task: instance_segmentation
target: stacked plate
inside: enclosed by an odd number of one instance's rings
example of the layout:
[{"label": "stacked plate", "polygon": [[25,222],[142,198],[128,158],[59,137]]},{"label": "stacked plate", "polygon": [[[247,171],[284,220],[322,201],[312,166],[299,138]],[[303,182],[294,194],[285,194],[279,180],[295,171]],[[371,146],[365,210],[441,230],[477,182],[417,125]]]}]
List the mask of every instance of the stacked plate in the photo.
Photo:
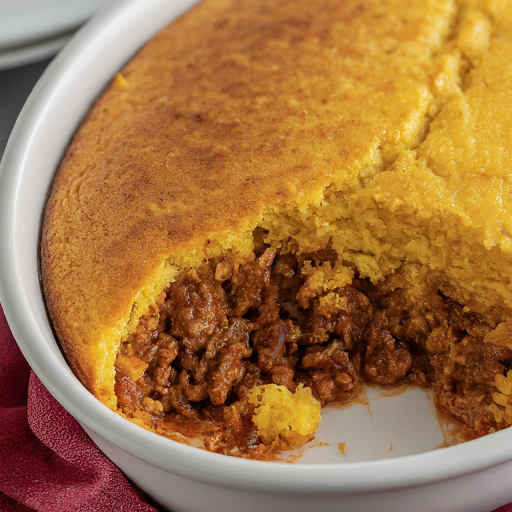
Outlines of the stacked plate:
[{"label": "stacked plate", "polygon": [[37,61],[53,55],[63,47],[75,32],[107,0],[0,0],[0,69],[9,68]]}]

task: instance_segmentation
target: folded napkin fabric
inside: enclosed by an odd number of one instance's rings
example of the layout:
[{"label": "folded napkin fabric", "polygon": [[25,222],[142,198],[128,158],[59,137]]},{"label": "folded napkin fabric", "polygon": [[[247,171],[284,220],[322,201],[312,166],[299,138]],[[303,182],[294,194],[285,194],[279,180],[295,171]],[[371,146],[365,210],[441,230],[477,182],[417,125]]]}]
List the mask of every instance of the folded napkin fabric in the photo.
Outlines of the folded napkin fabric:
[{"label": "folded napkin fabric", "polygon": [[118,468],[97,448],[74,418],[58,404],[30,369],[18,348],[7,325],[0,306],[0,511],[83,512],[112,511],[135,512],[156,512],[143,495],[129,483]]},{"label": "folded napkin fabric", "polygon": [[[98,449],[78,423],[49,393],[29,367],[17,346],[10,331],[0,305],[0,511],[19,512],[33,511],[44,512],[95,512],[99,511],[146,512],[157,512],[156,508],[150,505],[147,498],[129,483],[118,468]],[[500,508],[493,512],[512,512],[512,503]]]}]

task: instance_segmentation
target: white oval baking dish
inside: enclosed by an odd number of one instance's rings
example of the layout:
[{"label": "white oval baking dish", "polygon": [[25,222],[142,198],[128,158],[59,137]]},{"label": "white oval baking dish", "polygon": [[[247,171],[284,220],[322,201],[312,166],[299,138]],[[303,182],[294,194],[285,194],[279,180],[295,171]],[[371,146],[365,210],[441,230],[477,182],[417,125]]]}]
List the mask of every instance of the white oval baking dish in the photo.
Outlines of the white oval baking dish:
[{"label": "white oval baking dish", "polygon": [[[370,390],[372,417],[361,404],[345,409],[331,409],[326,413],[317,439],[330,445],[310,447],[296,464],[242,460],[211,453],[171,441],[136,426],[105,407],[84,388],[69,369],[59,349],[46,313],[38,270],[39,234],[46,198],[60,160],[77,126],[101,90],[137,49],[162,27],[195,4],[196,0],[122,0],[113,3],[96,16],[52,63],[34,90],[22,112],[9,141],[0,169],[0,300],[15,337],[27,360],[49,391],[83,426],[97,445],[140,487],[160,503],[176,512],[233,511],[258,512],[263,509],[296,512],[341,510],[345,511],[444,512],[486,512],[512,500],[512,430],[507,430],[457,446],[435,450],[442,437],[431,401],[424,392],[417,390],[392,398],[381,396],[377,390]],[[337,442],[346,442],[348,449],[346,457],[338,451]]]}]

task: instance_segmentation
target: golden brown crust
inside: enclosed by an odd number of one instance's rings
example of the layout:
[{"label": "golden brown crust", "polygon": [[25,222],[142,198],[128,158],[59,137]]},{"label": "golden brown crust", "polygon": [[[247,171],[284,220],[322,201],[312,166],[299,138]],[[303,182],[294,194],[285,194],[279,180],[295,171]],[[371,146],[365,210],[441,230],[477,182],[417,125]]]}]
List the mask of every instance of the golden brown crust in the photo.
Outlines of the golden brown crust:
[{"label": "golden brown crust", "polygon": [[179,266],[194,266],[223,247],[242,253],[250,249],[253,230],[267,212],[290,206],[300,209],[321,201],[324,189],[335,183],[338,189],[356,190],[394,161],[401,151],[417,146],[426,132],[432,100],[431,79],[436,67],[433,55],[441,50],[455,18],[455,6],[448,0],[413,0],[404,9],[402,0],[347,2],[337,0],[299,1],[207,0],[151,40],[105,91],[75,136],[55,182],[45,216],[42,246],[43,277],[50,313],[70,364],[87,387],[113,407],[114,358],[133,312],[143,312]]}]

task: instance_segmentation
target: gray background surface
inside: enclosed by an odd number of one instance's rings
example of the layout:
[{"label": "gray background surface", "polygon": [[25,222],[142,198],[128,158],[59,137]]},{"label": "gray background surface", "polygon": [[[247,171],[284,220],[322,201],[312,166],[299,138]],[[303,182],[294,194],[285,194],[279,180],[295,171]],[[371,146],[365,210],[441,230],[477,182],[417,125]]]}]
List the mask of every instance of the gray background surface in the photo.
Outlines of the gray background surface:
[{"label": "gray background surface", "polygon": [[0,70],[0,159],[1,159],[11,131],[22,107],[31,91],[51,59],[47,59],[40,62],[12,69]]}]

